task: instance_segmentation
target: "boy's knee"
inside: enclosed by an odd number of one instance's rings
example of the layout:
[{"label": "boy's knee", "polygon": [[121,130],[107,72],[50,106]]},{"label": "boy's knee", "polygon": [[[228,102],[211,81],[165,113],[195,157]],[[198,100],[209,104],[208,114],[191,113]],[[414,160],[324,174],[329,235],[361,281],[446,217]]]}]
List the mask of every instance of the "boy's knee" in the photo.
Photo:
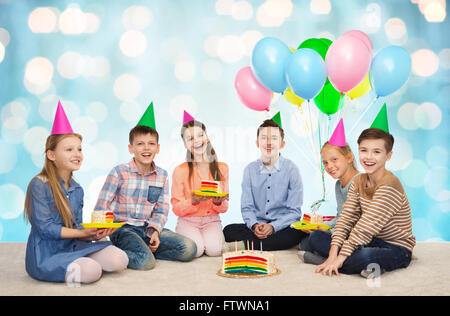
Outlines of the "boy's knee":
[{"label": "boy's knee", "polygon": [[186,238],[183,243],[182,252],[180,255],[179,260],[185,262],[187,262],[193,260],[197,255],[198,251],[196,243],[193,240]]},{"label": "boy's knee", "polygon": [[128,267],[132,269],[146,271],[151,270],[155,267],[156,263],[154,256],[150,253],[144,255],[138,260],[134,263],[129,264]]}]

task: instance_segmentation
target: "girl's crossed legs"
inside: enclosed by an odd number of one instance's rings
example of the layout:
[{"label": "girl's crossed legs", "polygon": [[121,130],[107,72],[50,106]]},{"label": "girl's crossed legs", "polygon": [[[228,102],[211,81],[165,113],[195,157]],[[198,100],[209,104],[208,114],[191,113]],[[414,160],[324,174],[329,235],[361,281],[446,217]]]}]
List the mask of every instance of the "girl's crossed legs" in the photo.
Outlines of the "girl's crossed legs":
[{"label": "girl's crossed legs", "polygon": [[124,251],[112,245],[111,245],[103,249],[93,253],[85,257],[79,258],[75,260],[68,266],[65,279],[67,283],[82,283],[86,284],[95,282],[102,276],[102,271],[111,272],[126,270],[128,263],[128,257]]}]

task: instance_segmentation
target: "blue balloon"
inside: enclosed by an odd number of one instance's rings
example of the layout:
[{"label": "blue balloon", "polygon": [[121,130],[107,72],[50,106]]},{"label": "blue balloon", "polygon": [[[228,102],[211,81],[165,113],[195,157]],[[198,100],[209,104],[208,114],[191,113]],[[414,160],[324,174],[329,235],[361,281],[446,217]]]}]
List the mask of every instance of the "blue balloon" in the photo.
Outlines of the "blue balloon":
[{"label": "blue balloon", "polygon": [[307,48],[301,48],[294,52],[289,59],[286,69],[286,77],[290,88],[296,95],[306,100],[310,100],[317,96],[324,86],[327,76],[325,63],[321,56],[314,50]]},{"label": "blue balloon", "polygon": [[287,89],[287,84],[285,76],[285,72],[286,64],[290,55],[292,54],[288,46],[279,39],[270,37],[265,37],[258,42],[253,49],[251,63],[252,71],[258,81],[266,88],[274,92],[281,93]]},{"label": "blue balloon", "polygon": [[400,89],[408,79],[411,72],[411,58],[407,51],[403,48],[398,46],[390,46],[381,50],[372,61],[370,71],[370,79],[371,85],[377,96],[386,96]]}]

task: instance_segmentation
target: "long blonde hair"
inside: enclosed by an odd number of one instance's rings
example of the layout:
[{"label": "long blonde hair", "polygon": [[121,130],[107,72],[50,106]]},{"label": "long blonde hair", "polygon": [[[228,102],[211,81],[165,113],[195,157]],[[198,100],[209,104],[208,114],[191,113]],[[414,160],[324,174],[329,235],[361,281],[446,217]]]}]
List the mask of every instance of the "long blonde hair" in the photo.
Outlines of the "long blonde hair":
[{"label": "long blonde hair", "polygon": [[[56,208],[57,208],[66,228],[73,228],[74,220],[73,214],[69,203],[61,187],[57,170],[54,162],[47,158],[47,154],[48,150],[55,151],[59,142],[68,137],[74,136],[79,138],[82,142],[82,136],[78,134],[61,134],[57,135],[51,135],[47,138],[45,148],[45,161],[44,166],[40,173],[36,176],[48,183],[53,195]],[[29,194],[31,182],[28,186],[24,206],[24,213],[25,219],[29,222],[31,222],[30,194]]]},{"label": "long blonde hair", "polygon": [[342,154],[346,157],[351,154],[353,158],[351,163],[351,167],[356,171],[358,171],[356,162],[355,157],[349,145],[347,143],[346,145],[342,147],[340,146],[336,146],[331,144],[328,141],[322,146],[321,150],[321,154],[325,147],[329,146],[335,148]]},{"label": "long blonde hair", "polygon": [[[213,180],[220,181],[223,177],[219,168],[218,160],[217,155],[213,147],[210,142],[208,142],[206,151],[208,156],[209,164],[209,170],[211,174],[215,179]],[[194,120],[188,122],[183,125],[180,134],[184,142],[184,133],[187,128],[196,126],[201,128],[206,134],[206,126],[202,123],[198,121]],[[194,158],[193,153],[187,150],[186,155],[186,161],[188,162],[189,170],[189,179],[192,180],[193,168],[194,168],[193,163]]]}]

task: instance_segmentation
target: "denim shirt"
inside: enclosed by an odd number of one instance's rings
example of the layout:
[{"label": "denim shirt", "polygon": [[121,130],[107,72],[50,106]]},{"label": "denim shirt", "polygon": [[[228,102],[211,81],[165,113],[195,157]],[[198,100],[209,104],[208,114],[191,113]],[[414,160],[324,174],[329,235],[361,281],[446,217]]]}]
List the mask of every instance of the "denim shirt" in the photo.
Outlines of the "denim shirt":
[{"label": "denim shirt", "polygon": [[[26,270],[31,277],[41,280],[59,282],[63,282],[65,278],[67,266],[75,260],[102,249],[110,245],[110,242],[94,242],[82,241],[78,239],[61,239],[61,233],[64,222],[58,210],[55,205],[53,194],[47,181],[41,177],[35,177],[31,182],[29,187],[31,218],[30,216],[31,229],[27,244],[26,257]],[[84,192],[80,185],[72,179],[69,187],[67,191],[62,180],[60,182],[61,188],[71,206],[73,217],[76,223],[73,226],[74,229],[81,229],[83,202]]]},{"label": "denim shirt", "polygon": [[[30,186],[31,202],[30,206],[32,211],[31,216],[31,220],[32,228],[39,232],[40,236],[46,239],[56,240],[61,238],[61,230],[64,225],[64,223],[55,204],[53,195],[49,185],[37,177],[35,177],[32,181]],[[64,185],[64,181],[60,178],[60,183],[62,190],[68,201],[73,211],[73,216],[76,223],[73,228],[81,228],[79,224],[82,222],[82,215],[84,192],[80,185],[76,181],[72,179],[69,187],[67,191]]]},{"label": "denim shirt", "polygon": [[280,156],[270,171],[260,159],[249,164],[245,169],[242,184],[241,209],[243,219],[250,230],[254,224],[263,222],[271,224],[274,228],[274,233],[286,228],[292,223],[300,220],[302,215],[301,208],[303,200],[303,185],[298,167],[290,160]]}]

